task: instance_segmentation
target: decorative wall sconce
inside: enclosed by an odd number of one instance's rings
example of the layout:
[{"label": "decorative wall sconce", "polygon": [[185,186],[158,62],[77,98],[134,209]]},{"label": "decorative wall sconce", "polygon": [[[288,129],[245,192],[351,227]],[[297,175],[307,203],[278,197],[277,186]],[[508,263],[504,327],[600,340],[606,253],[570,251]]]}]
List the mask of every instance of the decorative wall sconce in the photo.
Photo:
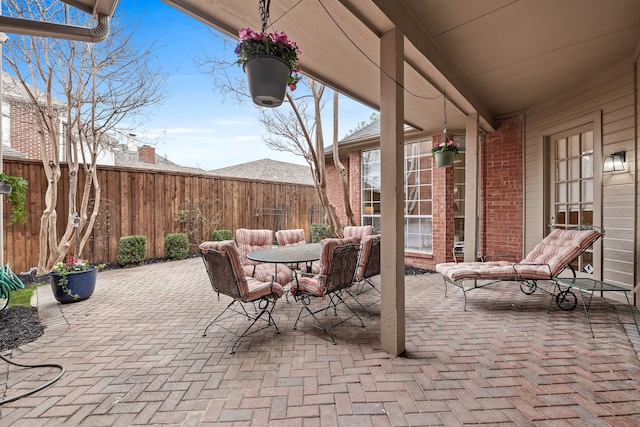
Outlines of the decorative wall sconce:
[{"label": "decorative wall sconce", "polygon": [[626,161],[626,151],[619,151],[621,152],[616,152],[604,157],[603,162],[603,172],[621,171],[625,170],[624,162]]}]

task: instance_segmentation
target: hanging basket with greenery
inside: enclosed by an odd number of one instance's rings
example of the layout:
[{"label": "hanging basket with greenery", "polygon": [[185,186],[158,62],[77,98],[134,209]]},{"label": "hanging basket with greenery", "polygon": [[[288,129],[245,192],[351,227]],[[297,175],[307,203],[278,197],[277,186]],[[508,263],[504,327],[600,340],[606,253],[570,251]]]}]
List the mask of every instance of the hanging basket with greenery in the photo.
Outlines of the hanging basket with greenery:
[{"label": "hanging basket with greenery", "polygon": [[3,173],[0,173],[0,185],[1,187],[3,182],[7,188],[8,193],[1,193],[3,194],[7,194],[11,205],[11,216],[8,225],[11,225],[18,221],[21,223],[25,223],[27,218],[27,213],[25,209],[26,195],[28,185],[28,181],[21,177],[7,175]]}]

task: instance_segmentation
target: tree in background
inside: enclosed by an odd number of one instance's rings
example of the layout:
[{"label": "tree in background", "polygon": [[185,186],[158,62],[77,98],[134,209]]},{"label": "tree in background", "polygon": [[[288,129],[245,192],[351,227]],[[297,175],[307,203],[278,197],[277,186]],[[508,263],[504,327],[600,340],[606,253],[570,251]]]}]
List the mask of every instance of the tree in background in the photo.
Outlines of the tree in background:
[{"label": "tree in background", "polygon": [[[326,186],[326,174],[324,150],[325,144],[321,115],[324,104],[322,99],[325,89],[325,85],[306,77],[293,94],[287,90],[285,103],[276,108],[259,108],[259,118],[268,133],[263,138],[267,146],[276,151],[286,151],[303,157],[310,167],[315,189],[324,209],[327,222],[332,236],[337,237],[342,236],[342,225],[334,203],[328,197]],[[215,90],[224,96],[231,96],[236,101],[246,106],[251,99],[244,76],[229,72],[236,65],[227,59],[213,58],[207,58],[199,61],[202,69],[213,77]],[[338,93],[334,91],[333,116],[334,133],[333,131],[334,163],[341,176],[341,186],[348,225],[355,225],[355,220],[350,201],[346,170],[337,155],[338,137]],[[223,38],[230,51],[234,50],[228,38]]]},{"label": "tree in background", "polygon": [[[26,36],[14,36],[4,49],[4,58],[30,100],[38,127],[42,159],[48,183],[40,226],[38,271],[42,273],[51,270],[54,264],[64,259],[73,244],[75,256],[80,256],[91,234],[99,212],[101,191],[97,176],[97,159],[110,134],[123,133],[128,134],[129,130],[119,126],[126,117],[131,123],[143,108],[159,103],[163,98],[162,88],[166,77],[153,62],[152,46],[142,47],[134,45],[131,38],[136,26],[113,19],[112,32],[104,42],[94,44],[85,42]],[[90,16],[60,2],[50,2],[42,0],[5,0],[3,14],[38,21],[54,22],[87,27],[93,24]],[[64,234],[59,238],[57,208],[61,174],[60,161],[68,162],[69,176],[68,209]],[[79,181],[80,167],[84,172],[84,182]],[[89,210],[90,200],[95,201]]]},{"label": "tree in background", "polygon": [[[335,204],[328,197],[326,185],[326,172],[324,150],[324,135],[322,129],[321,113],[323,106],[322,98],[324,94],[325,86],[307,77],[305,81],[311,92],[311,96],[295,98],[288,91],[286,95],[287,102],[277,108],[268,110],[261,109],[259,118],[268,133],[264,138],[266,145],[272,149],[279,151],[286,151],[302,156],[310,167],[317,194],[324,208],[327,221],[332,236],[342,236],[342,227]],[[334,151],[334,163],[341,176],[341,185],[346,215],[350,225],[356,224],[350,202],[346,171],[337,154],[337,133],[338,121],[337,92],[334,92],[334,139],[333,143]],[[312,107],[312,114],[308,111]]]}]

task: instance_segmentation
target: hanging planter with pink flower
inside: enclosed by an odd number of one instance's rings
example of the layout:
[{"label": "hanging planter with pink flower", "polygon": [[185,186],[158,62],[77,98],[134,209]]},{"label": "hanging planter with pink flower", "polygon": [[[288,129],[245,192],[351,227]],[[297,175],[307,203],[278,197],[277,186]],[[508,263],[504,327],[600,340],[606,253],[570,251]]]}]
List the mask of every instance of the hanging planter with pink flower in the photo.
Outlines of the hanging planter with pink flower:
[{"label": "hanging planter with pink flower", "polygon": [[240,42],[234,51],[238,56],[237,64],[241,64],[247,76],[250,93],[255,104],[266,107],[276,107],[282,104],[287,86],[292,92],[301,78],[299,74],[298,56],[300,50],[295,42],[289,39],[285,31],[275,31],[269,34],[266,30],[269,19],[270,0],[259,0],[259,9],[261,20],[261,32],[256,32],[250,28],[240,29],[239,34]]},{"label": "hanging planter with pink flower", "polygon": [[299,74],[298,57],[299,49],[296,43],[288,38],[284,31],[277,31],[273,33],[261,32],[256,32],[250,28],[246,28],[239,31],[240,42],[234,51],[238,56],[237,63],[242,65],[247,76],[250,93],[255,104],[266,107],[276,107],[282,104],[287,87],[293,91],[301,78]]}]

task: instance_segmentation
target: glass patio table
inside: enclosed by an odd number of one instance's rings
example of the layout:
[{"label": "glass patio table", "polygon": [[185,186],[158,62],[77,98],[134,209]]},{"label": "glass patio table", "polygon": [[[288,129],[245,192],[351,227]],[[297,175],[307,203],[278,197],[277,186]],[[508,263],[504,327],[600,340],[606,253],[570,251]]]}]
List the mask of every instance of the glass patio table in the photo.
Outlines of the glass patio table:
[{"label": "glass patio table", "polygon": [[[566,299],[571,292],[571,289],[578,289],[580,294],[585,315],[588,322],[592,337],[595,337],[592,325],[598,323],[612,323],[610,322],[593,322],[589,315],[589,311],[594,294],[599,293],[600,297],[604,297],[604,292],[619,292],[624,294],[626,298],[627,306],[633,319],[633,323],[640,334],[640,328],[635,317],[634,308],[631,303],[628,295],[631,289],[597,279],[580,277],[576,278],[564,278],[554,277],[556,286],[563,285],[567,287],[566,291],[561,291],[557,296],[558,299]],[[620,319],[617,323],[626,324]]]},{"label": "glass patio table", "polygon": [[[321,247],[320,243],[309,244],[282,246],[251,252],[246,255],[250,260],[258,262],[272,263],[275,265],[276,277],[277,275],[277,264],[282,263],[290,265],[292,264],[307,263],[307,272],[310,272],[311,266],[310,262],[320,259],[320,253]],[[288,303],[288,292],[284,294]]]},{"label": "glass patio table", "polygon": [[248,253],[247,256],[252,261],[278,264],[279,263],[291,264],[304,263],[318,260],[320,257],[320,243],[315,243],[311,244],[282,246],[269,249],[261,250]]}]

